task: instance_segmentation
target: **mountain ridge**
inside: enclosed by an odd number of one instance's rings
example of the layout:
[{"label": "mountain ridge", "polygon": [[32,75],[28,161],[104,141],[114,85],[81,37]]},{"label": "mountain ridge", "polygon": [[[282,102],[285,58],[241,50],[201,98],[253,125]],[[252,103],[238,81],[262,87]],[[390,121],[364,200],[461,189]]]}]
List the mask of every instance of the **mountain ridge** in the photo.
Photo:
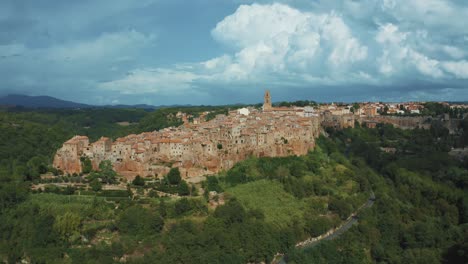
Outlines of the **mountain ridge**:
[{"label": "mountain ridge", "polygon": [[[37,108],[102,108],[133,108],[152,109],[156,109],[166,107],[173,107],[171,106],[157,106],[145,104],[125,105],[127,104],[107,105],[94,105],[81,103],[65,100],[60,99],[50,96],[40,95],[42,96],[32,96],[20,94],[8,94],[0,97],[0,106],[7,107],[14,107]],[[189,105],[183,105],[186,106],[191,106]],[[179,105],[172,105],[177,106]]]}]

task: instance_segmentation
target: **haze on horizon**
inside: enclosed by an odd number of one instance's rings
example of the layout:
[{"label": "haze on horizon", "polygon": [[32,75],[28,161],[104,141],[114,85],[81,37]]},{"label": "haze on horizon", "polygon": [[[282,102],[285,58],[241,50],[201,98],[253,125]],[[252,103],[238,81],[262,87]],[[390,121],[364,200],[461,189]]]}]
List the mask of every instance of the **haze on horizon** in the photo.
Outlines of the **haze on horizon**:
[{"label": "haze on horizon", "polygon": [[380,1],[298,0],[256,1],[240,0],[220,1],[198,0],[150,0],[132,1],[128,0],[74,1],[48,0],[41,1],[5,0],[0,2],[0,95],[10,94],[45,95],[88,104],[149,104],[153,105],[255,103],[260,101],[266,88],[272,91],[273,101],[286,100],[350,101],[468,100],[468,28],[465,21],[468,16],[468,2],[461,0],[386,0]]}]

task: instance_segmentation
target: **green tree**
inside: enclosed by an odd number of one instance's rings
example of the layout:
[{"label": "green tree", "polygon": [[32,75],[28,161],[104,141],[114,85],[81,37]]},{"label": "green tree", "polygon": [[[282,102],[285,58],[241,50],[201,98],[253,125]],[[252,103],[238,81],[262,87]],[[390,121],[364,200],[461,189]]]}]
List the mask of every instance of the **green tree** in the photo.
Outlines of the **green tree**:
[{"label": "green tree", "polygon": [[387,114],[388,110],[389,112],[389,107],[387,106],[385,106],[383,110],[382,114]]},{"label": "green tree", "polygon": [[352,207],[350,203],[342,199],[332,199],[329,204],[329,210],[338,214],[340,218],[344,220],[345,219],[350,216],[350,215],[352,212]]},{"label": "green tree", "polygon": [[47,168],[47,161],[46,157],[42,156],[35,156],[28,161],[26,165],[27,165],[27,170],[26,175],[28,180],[34,180],[39,178],[41,174],[46,173],[48,169]]},{"label": "green tree", "polygon": [[82,172],[85,174],[87,174],[91,172],[92,170],[92,164],[90,159],[88,158],[90,157],[81,157],[80,159],[82,168]]},{"label": "green tree", "polygon": [[114,183],[116,179],[117,174],[113,169],[112,163],[108,160],[103,160],[99,165],[100,173],[99,171],[99,176],[102,180],[104,182],[108,184]]},{"label": "green tree", "polygon": [[351,110],[351,112],[355,113],[358,109],[359,111],[360,105],[358,103],[354,103],[350,110]]},{"label": "green tree", "polygon": [[0,177],[0,212],[8,208],[13,207],[18,204],[26,200],[28,196],[28,187],[25,183],[18,179],[14,179],[13,177],[9,176]]},{"label": "green tree", "polygon": [[226,224],[230,225],[234,223],[238,223],[243,222],[246,218],[246,212],[243,206],[238,201],[234,199],[227,202],[225,205],[217,207],[214,213],[214,216],[223,220]]},{"label": "green tree", "polygon": [[215,191],[219,193],[223,192],[223,190],[219,184],[218,178],[215,176],[207,176],[205,184],[205,187],[208,192],[211,191]]},{"label": "green tree", "polygon": [[159,214],[164,218],[166,217],[167,213],[167,209],[164,199],[160,199],[158,210]]},{"label": "green tree", "polygon": [[100,180],[96,178],[97,179],[93,179],[90,183],[91,184],[89,184],[93,191],[97,192],[101,190],[102,190],[102,184]]},{"label": "green tree", "polygon": [[178,185],[181,181],[181,177],[180,173],[179,168],[175,167],[177,168],[171,168],[168,174],[167,173],[167,178],[170,184],[173,185]]},{"label": "green tree", "polygon": [[80,229],[82,219],[81,218],[77,213],[70,212],[66,212],[66,213],[57,217],[54,224],[54,227],[57,231],[65,240],[69,240],[72,235],[77,232],[79,232],[79,227]]},{"label": "green tree", "polygon": [[155,198],[159,197],[158,193],[154,190],[150,190],[148,193],[148,197]]},{"label": "green tree", "polygon": [[188,195],[190,194],[190,190],[188,184],[183,180],[179,183],[178,190],[178,194],[182,196]]},{"label": "green tree", "polygon": [[158,233],[162,230],[164,223],[163,219],[158,215],[155,214],[148,209],[144,208],[139,205],[127,207],[119,216],[117,222],[117,226],[120,231],[125,234],[141,236],[146,236],[149,234],[153,234]]},{"label": "green tree", "polygon": [[277,169],[276,168],[275,174],[278,179],[282,180],[287,177],[290,176],[290,171],[288,167],[280,165]]},{"label": "green tree", "polygon": [[143,178],[139,175],[137,175],[132,182],[133,185],[140,186],[144,186],[145,184],[145,182]]},{"label": "green tree", "polygon": [[179,200],[175,203],[175,214],[179,216],[184,214],[188,212],[192,209],[190,202],[187,198],[183,198]]},{"label": "green tree", "polygon": [[309,234],[314,237],[321,235],[325,233],[332,227],[331,223],[330,219],[329,221],[326,217],[318,217],[314,219],[307,219],[306,222],[306,229]]}]

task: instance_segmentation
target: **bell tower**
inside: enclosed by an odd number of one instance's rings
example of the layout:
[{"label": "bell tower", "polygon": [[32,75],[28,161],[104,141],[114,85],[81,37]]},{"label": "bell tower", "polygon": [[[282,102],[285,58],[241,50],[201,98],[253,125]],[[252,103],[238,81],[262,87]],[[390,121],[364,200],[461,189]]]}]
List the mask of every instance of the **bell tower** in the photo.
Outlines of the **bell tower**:
[{"label": "bell tower", "polygon": [[265,92],[264,98],[263,111],[270,111],[272,108],[271,97],[270,92],[271,91],[267,90]]}]

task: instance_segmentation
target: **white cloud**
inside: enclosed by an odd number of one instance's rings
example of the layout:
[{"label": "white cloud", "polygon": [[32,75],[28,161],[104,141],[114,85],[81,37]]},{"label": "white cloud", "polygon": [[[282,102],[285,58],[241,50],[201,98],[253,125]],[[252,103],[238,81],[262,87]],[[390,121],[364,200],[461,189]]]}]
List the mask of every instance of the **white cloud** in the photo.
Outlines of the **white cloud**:
[{"label": "white cloud", "polygon": [[403,33],[399,31],[398,27],[394,24],[388,23],[389,24],[382,25],[376,36],[376,41],[382,44],[390,44],[397,45],[404,41],[407,37],[407,33]]},{"label": "white cloud", "polygon": [[252,4],[254,5],[242,5],[237,9],[235,13],[226,17],[216,25],[212,32],[213,37],[217,40],[226,44],[244,48],[266,40],[273,40],[281,34],[291,35],[299,29],[303,29],[307,25],[308,15],[301,12],[288,6],[280,4],[264,5]]},{"label": "white cloud", "polygon": [[412,68],[422,74],[434,78],[439,78],[444,76],[443,72],[440,68],[440,64],[438,60],[430,58],[414,49],[408,42],[407,39],[413,35],[408,32],[401,32],[396,25],[390,23],[381,26],[376,36],[376,42],[382,45],[382,55],[377,60],[379,64],[379,71],[386,76],[397,74],[401,74],[406,75]]},{"label": "white cloud", "polygon": [[440,30],[444,30],[446,32],[440,32],[443,34],[447,32],[468,32],[468,28],[466,26],[465,19],[468,15],[468,10],[467,6],[453,1],[441,0],[387,0],[383,2],[382,6],[385,13],[391,15],[399,21],[403,23],[415,23],[419,25],[423,25],[437,28]]},{"label": "white cloud", "polygon": [[[49,7],[38,19],[42,22],[35,27],[23,45],[20,38],[12,44],[0,46],[0,71],[5,77],[4,86],[26,86],[37,87],[39,83],[64,90],[70,87],[85,87],[98,93],[104,92],[125,95],[155,93],[170,95],[212,89],[250,89],[254,86],[285,87],[318,87],[322,85],[339,87],[346,92],[352,86],[386,87],[419,83],[447,83],[455,92],[462,79],[468,79],[468,53],[465,47],[468,42],[468,30],[463,19],[468,16],[468,5],[458,1],[424,0],[357,0],[353,1],[331,0],[299,1],[283,0],[274,1],[285,3],[241,5],[235,12],[220,20],[211,31],[211,37],[224,48],[221,54],[209,55],[201,60],[188,63],[173,60],[171,53],[160,60],[154,35],[141,32],[159,32],[158,37],[172,41],[169,31],[149,18],[131,18],[131,26],[142,31],[126,30],[115,32],[103,32],[112,29],[126,27],[125,21],[115,20],[130,9],[137,14],[155,1],[151,0],[131,4],[124,0],[117,0],[116,4],[101,13],[110,0],[103,3],[72,4],[78,11],[62,3],[57,10],[65,10],[52,19],[45,19],[51,16]],[[50,29],[51,38],[35,45],[34,38],[42,34],[43,29]],[[91,5],[101,7],[89,11]],[[87,19],[79,19],[89,12]],[[267,0],[260,0],[256,2],[271,3]],[[63,24],[56,23],[57,20],[64,20]],[[43,8],[36,4],[33,9]],[[162,65],[168,61],[173,65]]]},{"label": "white cloud", "polygon": [[197,78],[197,76],[190,72],[156,68],[155,69],[149,68],[139,69],[129,72],[124,78],[99,84],[99,88],[107,90],[117,91],[123,94],[143,94],[148,93],[171,94],[178,94],[188,90],[192,86],[189,84]]},{"label": "white cloud", "polygon": [[407,34],[398,31],[398,27],[392,24],[387,24],[382,26],[381,25],[376,37],[376,41],[383,46],[382,54],[377,60],[379,64],[379,71],[385,75],[389,76],[393,74],[398,71],[402,62],[408,55],[409,49],[401,43],[406,39]]},{"label": "white cloud", "polygon": [[[329,68],[333,71],[341,68],[350,69],[354,63],[367,59],[367,47],[361,44],[360,40],[355,37],[340,15],[333,12],[321,14],[300,11],[283,4],[262,5],[254,4],[240,6],[235,13],[225,18],[215,26],[212,32],[213,37],[220,42],[238,50],[228,64],[224,63],[224,70],[221,66],[217,75],[221,80],[249,80],[273,74],[287,75],[291,72],[303,72],[318,71],[316,75],[322,75],[327,69],[323,65],[323,58],[327,58]],[[342,72],[334,78],[344,78]],[[214,60],[209,60],[204,64],[210,64]],[[227,61],[220,58],[214,61]]]},{"label": "white cloud", "polygon": [[454,46],[444,45],[442,46],[442,50],[453,58],[455,59],[459,59],[463,58],[466,54],[466,52],[459,48]]},{"label": "white cloud", "polygon": [[464,60],[462,61],[457,61],[447,62],[443,62],[442,65],[445,70],[446,71],[454,75],[458,78],[464,79],[468,79],[468,61]]},{"label": "white cloud", "polygon": [[431,59],[424,55],[413,50],[410,50],[409,57],[411,61],[411,63],[415,66],[418,71],[425,75],[430,76],[436,78],[442,77],[444,75],[442,71],[439,67],[439,63],[437,60]]},{"label": "white cloud", "polygon": [[330,41],[333,49],[328,59],[330,63],[336,66],[359,61],[364,60],[367,56],[367,47],[361,45],[357,39],[352,36],[352,33],[348,26],[345,24],[341,17],[331,14],[327,19],[322,29],[324,33],[323,34],[323,38]]},{"label": "white cloud", "polygon": [[212,59],[201,63],[205,68],[207,70],[215,70],[219,68],[224,68],[230,64],[231,62],[231,57],[228,55],[223,55],[223,56]]},{"label": "white cloud", "polygon": [[[158,68],[138,69],[117,80],[100,84],[101,88],[115,90],[124,93],[138,93],[155,92],[164,93],[186,91],[199,84],[231,85],[236,84],[268,83],[274,85],[300,86],[307,84],[339,85],[348,84],[358,84],[377,85],[383,82],[387,83],[406,78],[410,75],[418,79],[437,79],[450,77],[447,72],[460,78],[465,77],[464,64],[442,63],[438,58],[424,52],[443,52],[458,58],[465,55],[463,51],[453,46],[437,44],[431,46],[427,45],[425,50],[420,48],[421,44],[428,40],[429,33],[424,28],[411,31],[402,30],[398,25],[390,23],[381,24],[374,34],[374,39],[363,42],[348,24],[342,14],[335,11],[318,13],[302,11],[283,4],[275,4],[265,5],[242,5],[232,14],[221,20],[211,32],[214,39],[232,49],[232,53],[209,59],[205,61],[166,68]],[[383,9],[398,8],[398,0],[388,0],[383,3]],[[360,4],[354,7],[357,14]]]}]

